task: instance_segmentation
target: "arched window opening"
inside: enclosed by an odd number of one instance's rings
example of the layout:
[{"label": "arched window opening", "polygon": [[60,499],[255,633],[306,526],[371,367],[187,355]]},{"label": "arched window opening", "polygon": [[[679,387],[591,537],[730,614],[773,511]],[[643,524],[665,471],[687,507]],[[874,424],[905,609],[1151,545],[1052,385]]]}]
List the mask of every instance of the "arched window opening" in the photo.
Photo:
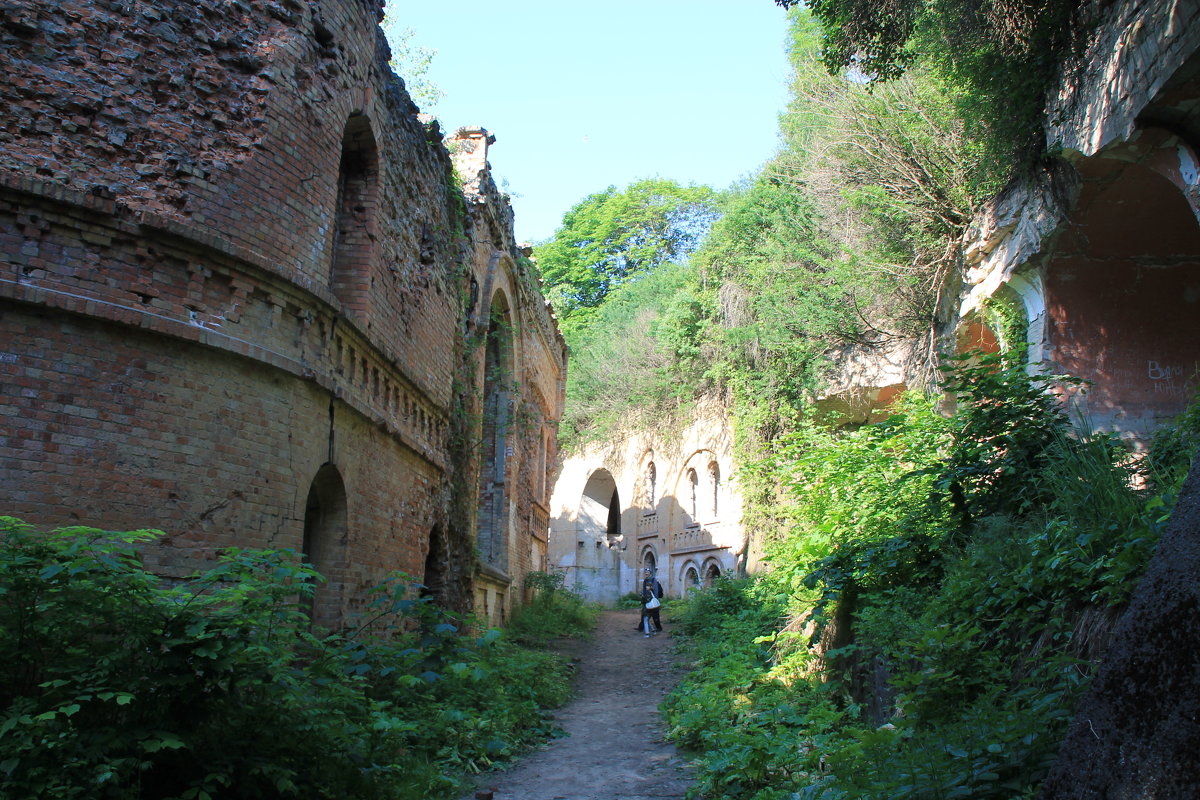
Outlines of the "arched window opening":
[{"label": "arched window opening", "polygon": [[422,582],[421,596],[430,598],[436,603],[445,604],[449,573],[448,552],[445,537],[440,526],[435,526],[430,533],[429,548],[425,561]]},{"label": "arched window opening", "polygon": [[536,501],[540,503],[546,503],[546,496],[545,498],[547,484],[546,477],[546,460],[548,449],[548,439],[539,436],[538,446],[537,469],[534,477],[536,492]]},{"label": "arched window opening", "polygon": [[508,498],[507,483],[508,429],[515,402],[511,389],[512,375],[512,336],[508,302],[499,291],[492,302],[490,323],[485,343],[482,437],[482,457],[480,477],[480,503],[477,530],[479,552],[485,563],[503,572],[508,569]]},{"label": "arched window opening", "polygon": [[656,489],[657,473],[655,465],[652,460],[648,465],[646,472],[646,482],[648,506],[650,511],[654,511],[657,498]]},{"label": "arched window opening", "polygon": [[378,152],[368,118],[360,113],[349,117],[344,130],[337,190],[337,200],[334,220],[330,285],[334,295],[347,309],[360,315],[368,314],[368,293],[370,285],[370,269],[376,235],[376,211],[378,196]]},{"label": "arched window opening", "polygon": [[686,475],[688,487],[688,506],[690,517],[689,522],[697,522],[699,517],[698,510],[699,490],[698,477],[695,469],[688,468]]},{"label": "arched window opening", "polygon": [[716,563],[710,563],[705,570],[704,579],[704,584],[705,588],[712,587],[721,574],[721,571],[719,567]]},{"label": "arched window opening", "polygon": [[721,478],[719,465],[715,461],[708,464],[708,474],[711,493],[711,516],[715,521],[718,517],[720,506]]},{"label": "arched window opening", "polygon": [[302,607],[315,627],[335,628],[340,621],[341,569],[347,532],[347,503],[345,487],[339,472],[332,464],[325,464],[318,471],[312,482],[306,499],[302,548],[302,556],[324,579],[314,587],[313,593],[302,600]]},{"label": "arched window opening", "polygon": [[614,487],[609,502],[606,532],[610,548],[613,546],[621,539],[621,514],[618,490]]}]

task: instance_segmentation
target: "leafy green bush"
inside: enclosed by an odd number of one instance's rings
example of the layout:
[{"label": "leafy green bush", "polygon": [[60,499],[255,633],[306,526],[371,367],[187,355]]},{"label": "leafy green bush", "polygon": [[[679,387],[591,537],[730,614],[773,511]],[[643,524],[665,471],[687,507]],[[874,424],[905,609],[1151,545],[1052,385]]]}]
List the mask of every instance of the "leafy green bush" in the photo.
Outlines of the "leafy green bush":
[{"label": "leafy green bush", "polygon": [[227,550],[213,569],[168,587],[141,566],[138,549],[162,535],[151,531],[118,533],[78,527],[42,533],[11,517],[0,520],[0,797],[133,798],[285,797],[426,798],[452,796],[460,787],[455,772],[481,769],[511,754],[523,742],[549,731],[542,707],[563,702],[568,691],[563,669],[552,656],[516,649],[493,630],[478,638],[463,637],[458,620],[417,597],[401,576],[378,588],[367,615],[352,635],[315,637],[296,597],[311,589],[313,573],[288,551]]},{"label": "leafy green bush", "polygon": [[585,602],[580,596],[565,588],[565,574],[534,571],[526,575],[525,588],[533,593],[532,600],[521,607],[508,622],[506,632],[518,641],[529,644],[543,644],[551,638],[588,635],[594,626],[600,610],[597,605]]},{"label": "leafy green bush", "polygon": [[1155,485],[1164,491],[1170,491],[1180,486],[1200,448],[1200,393],[1191,402],[1186,410],[1173,423],[1158,430],[1153,437],[1147,456],[1148,469],[1155,480]]},{"label": "leafy green bush", "polygon": [[[1113,619],[1140,578],[1173,503],[1171,491],[1157,495],[1137,486],[1168,487],[1165,477],[1144,474],[1112,437],[1073,430],[1046,386],[1013,363],[977,358],[965,362],[948,381],[958,406],[950,418],[940,416],[936,399],[907,398],[887,421],[841,432],[802,422],[758,468],[779,487],[777,518],[783,521],[770,545],[771,572],[749,583],[697,595],[683,611],[684,629],[695,639],[696,668],[663,703],[676,742],[698,751],[700,793],[735,800],[1031,797],[1044,774],[1099,653],[1090,639],[1094,619]],[[804,622],[835,626],[822,637]]]}]

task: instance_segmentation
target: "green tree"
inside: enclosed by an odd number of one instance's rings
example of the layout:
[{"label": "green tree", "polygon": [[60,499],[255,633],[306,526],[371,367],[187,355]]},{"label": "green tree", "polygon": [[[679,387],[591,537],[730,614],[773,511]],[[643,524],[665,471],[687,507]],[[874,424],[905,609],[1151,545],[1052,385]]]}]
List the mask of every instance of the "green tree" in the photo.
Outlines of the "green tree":
[{"label": "green tree", "polygon": [[388,64],[403,80],[408,91],[414,102],[428,110],[436,105],[443,95],[442,91],[429,77],[430,64],[437,51],[420,46],[413,42],[414,32],[412,28],[400,28],[389,12],[381,24],[393,56]]},{"label": "green tree", "polygon": [[704,370],[688,369],[698,354],[697,342],[701,312],[695,272],[689,265],[667,264],[612,292],[606,303],[590,316],[586,325],[567,329],[566,338],[573,356],[567,378],[565,411],[561,430],[565,446],[604,437],[616,427],[626,425],[662,426],[673,412],[695,396]]},{"label": "green tree", "polygon": [[670,179],[652,178],[637,181],[622,191],[613,186],[585,198],[564,215],[563,223],[550,240],[534,248],[539,270],[564,330],[586,323],[614,290],[664,264],[681,260],[694,250],[717,216],[716,194],[709,186],[684,186]]},{"label": "green tree", "polygon": [[[805,4],[822,28],[822,59],[829,70],[837,74],[849,69],[871,82],[885,82],[898,78],[916,64],[931,68],[947,83],[963,90],[956,100],[972,134],[988,145],[990,164],[996,179],[1003,179],[1013,166],[1013,156],[1019,156],[1018,167],[1028,166],[1042,151],[1040,120],[1048,89],[1056,78],[1061,61],[1076,47],[1088,30],[1081,17],[1082,0],[1049,0],[1040,3],[1027,0],[812,0]],[[776,4],[787,8],[800,5],[799,0],[776,0]]]}]

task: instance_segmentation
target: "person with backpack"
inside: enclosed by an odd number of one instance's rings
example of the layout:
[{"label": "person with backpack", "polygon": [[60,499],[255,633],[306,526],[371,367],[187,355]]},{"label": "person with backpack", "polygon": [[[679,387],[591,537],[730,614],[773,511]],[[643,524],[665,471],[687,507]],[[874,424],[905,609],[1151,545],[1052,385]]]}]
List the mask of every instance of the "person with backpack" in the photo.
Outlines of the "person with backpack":
[{"label": "person with backpack", "polygon": [[660,614],[661,600],[664,594],[662,585],[655,578],[651,569],[647,567],[644,571],[644,577],[641,589],[642,614],[639,629],[643,631],[645,639],[663,630]]}]

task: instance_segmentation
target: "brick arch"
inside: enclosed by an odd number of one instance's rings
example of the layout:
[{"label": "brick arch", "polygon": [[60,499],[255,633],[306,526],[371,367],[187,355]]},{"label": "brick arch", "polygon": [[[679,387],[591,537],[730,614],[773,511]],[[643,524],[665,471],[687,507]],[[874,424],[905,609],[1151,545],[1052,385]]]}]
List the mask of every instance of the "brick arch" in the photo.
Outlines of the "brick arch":
[{"label": "brick arch", "polygon": [[321,576],[324,582],[318,582],[311,597],[305,599],[305,607],[315,627],[336,628],[341,618],[342,575],[348,531],[348,504],[346,488],[339,470],[331,463],[326,463],[319,468],[310,485],[305,504],[302,552],[304,558]]},{"label": "brick arch", "polygon": [[1094,385],[1077,401],[1083,414],[1095,427],[1116,431],[1136,439],[1182,410],[1196,389],[1200,347],[1200,228],[1193,204],[1183,189],[1192,184],[1170,177],[1169,161],[1178,159],[1183,143],[1161,133],[1146,132],[1129,143],[1097,157],[1081,159],[1076,165],[1081,181],[1078,197],[1044,265],[1046,316],[1045,355],[1050,369],[1090,379]]},{"label": "brick arch", "polygon": [[1042,274],[1037,270],[1030,270],[1019,274],[1010,275],[986,300],[972,299],[964,308],[955,333],[955,350],[960,354],[974,349],[986,352],[999,352],[1025,347],[1030,371],[1040,371],[1044,355],[1046,316],[1045,286]]}]

